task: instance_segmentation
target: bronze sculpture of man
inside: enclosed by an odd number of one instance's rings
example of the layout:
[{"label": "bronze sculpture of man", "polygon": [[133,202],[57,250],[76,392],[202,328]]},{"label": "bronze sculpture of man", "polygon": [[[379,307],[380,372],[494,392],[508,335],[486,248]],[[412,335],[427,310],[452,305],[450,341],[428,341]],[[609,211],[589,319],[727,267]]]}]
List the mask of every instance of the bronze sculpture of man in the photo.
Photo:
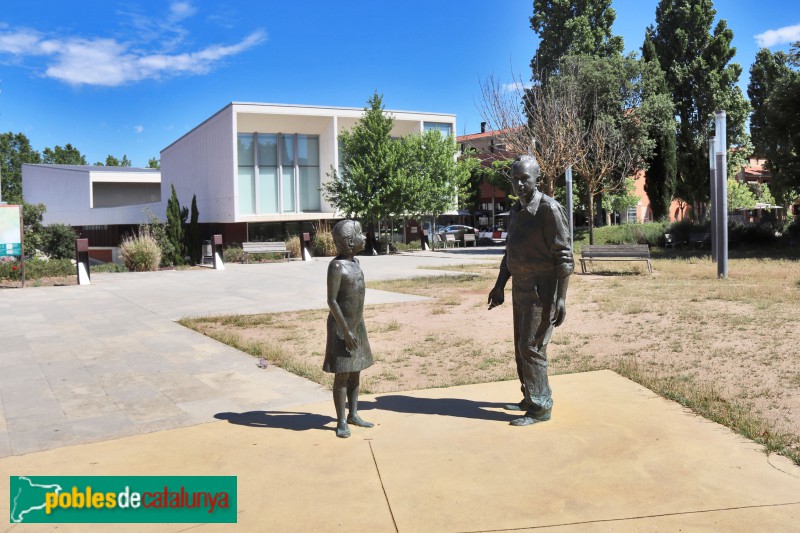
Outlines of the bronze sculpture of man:
[{"label": "bronze sculpture of man", "polygon": [[570,235],[565,212],[559,203],[536,189],[541,167],[533,156],[521,156],[514,161],[511,168],[512,188],[519,199],[511,209],[505,252],[495,286],[488,296],[489,309],[504,303],[504,288],[509,278],[513,277],[512,292],[515,356],[523,397],[519,403],[505,405],[506,410],[525,411],[523,416],[510,421],[513,426],[525,426],[550,419],[553,402],[547,374],[547,347],[554,327],[562,324],[566,316],[565,303],[569,278],[574,268]]},{"label": "bronze sculpture of man", "polygon": [[[327,321],[327,341],[323,370],[334,374],[333,396],[337,417],[336,436],[347,439],[351,434],[347,423],[366,428],[374,427],[372,423],[364,421],[357,412],[360,371],[372,365],[373,360],[363,316],[365,290],[364,277],[358,259],[354,256],[365,248],[365,239],[359,223],[352,220],[343,220],[335,225],[332,232],[338,254],[329,264],[327,278],[327,300],[330,311]],[[349,415],[345,417],[346,403],[349,403]]]}]

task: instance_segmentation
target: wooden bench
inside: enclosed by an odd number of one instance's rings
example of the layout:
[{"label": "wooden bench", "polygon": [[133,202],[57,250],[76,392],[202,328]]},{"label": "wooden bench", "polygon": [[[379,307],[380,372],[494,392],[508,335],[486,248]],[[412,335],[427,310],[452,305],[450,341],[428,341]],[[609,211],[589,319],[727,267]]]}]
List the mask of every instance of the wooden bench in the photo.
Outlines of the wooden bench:
[{"label": "wooden bench", "polygon": [[475,234],[464,233],[463,238],[463,242],[466,248],[467,244],[471,242],[473,247],[474,247],[478,244],[476,242],[476,238]]},{"label": "wooden bench", "polygon": [[244,259],[246,263],[249,262],[249,253],[268,253],[283,254],[288,260],[289,253],[284,242],[244,242],[242,245]]},{"label": "wooden bench", "polygon": [[583,245],[581,253],[581,266],[583,274],[587,273],[586,262],[601,261],[646,261],[648,272],[652,273],[652,268],[650,260],[650,254],[648,245]]}]

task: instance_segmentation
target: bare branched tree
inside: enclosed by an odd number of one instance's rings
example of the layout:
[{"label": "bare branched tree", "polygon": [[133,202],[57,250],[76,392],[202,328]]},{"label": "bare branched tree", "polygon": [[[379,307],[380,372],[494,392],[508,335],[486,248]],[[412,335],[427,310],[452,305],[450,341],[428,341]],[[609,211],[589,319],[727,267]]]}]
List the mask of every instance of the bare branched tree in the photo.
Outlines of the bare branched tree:
[{"label": "bare branched tree", "polygon": [[536,85],[526,90],[524,102],[529,128],[534,135],[533,153],[541,165],[543,192],[552,196],[557,178],[565,173],[568,167],[572,166],[585,157],[586,147],[584,143],[586,136],[585,122],[582,118],[581,92],[575,76],[567,76],[557,82],[553,81],[545,86]]},{"label": "bare branched tree", "polygon": [[589,196],[588,200],[589,216],[590,244],[594,244],[593,232],[594,228],[595,199],[604,194],[612,194],[624,190],[626,177],[634,173],[639,165],[634,151],[622,132],[610,119],[603,117],[595,110],[593,114],[595,118],[592,123],[582,143],[584,150],[581,157],[574,165],[578,175],[585,184]]},{"label": "bare branched tree", "polygon": [[482,116],[498,139],[505,144],[505,150],[518,154],[531,154],[536,157],[541,168],[540,184],[543,192],[552,196],[556,179],[565,172],[568,167],[583,157],[584,150],[582,144],[585,134],[584,123],[581,119],[581,92],[577,84],[577,77],[566,77],[563,82],[526,87],[521,78],[509,84],[503,84],[492,76],[481,82],[482,101],[481,106]]}]

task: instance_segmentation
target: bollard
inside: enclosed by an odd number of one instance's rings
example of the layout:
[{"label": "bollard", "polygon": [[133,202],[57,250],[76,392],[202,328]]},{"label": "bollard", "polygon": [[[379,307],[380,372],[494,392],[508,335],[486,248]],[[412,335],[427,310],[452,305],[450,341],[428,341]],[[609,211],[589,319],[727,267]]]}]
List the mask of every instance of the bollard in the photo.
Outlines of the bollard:
[{"label": "bollard", "polygon": [[303,261],[312,261],[312,256],[310,252],[311,240],[310,233],[305,232],[302,234],[301,247],[301,253]]},{"label": "bollard", "polygon": [[88,239],[76,239],[76,264],[78,283],[80,285],[90,285],[91,283],[90,279],[89,248]]},{"label": "bollard", "polygon": [[225,268],[224,263],[222,258],[223,256],[222,243],[223,245],[222,236],[223,235],[217,234],[213,236],[213,268],[217,270],[224,270]]}]

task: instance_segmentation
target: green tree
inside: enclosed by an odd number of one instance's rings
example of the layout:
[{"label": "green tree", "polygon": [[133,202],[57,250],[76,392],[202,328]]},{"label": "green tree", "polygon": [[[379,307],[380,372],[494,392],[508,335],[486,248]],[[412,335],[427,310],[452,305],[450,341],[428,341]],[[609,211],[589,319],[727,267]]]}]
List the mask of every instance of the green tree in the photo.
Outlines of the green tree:
[{"label": "green tree", "polygon": [[9,132],[0,134],[0,186],[2,187],[0,196],[3,201],[12,204],[19,204],[23,202],[22,179],[22,164],[33,164],[41,163],[41,154],[32,148],[28,139],[23,133],[15,133]]},{"label": "green tree", "polygon": [[466,157],[456,159],[458,148],[452,135],[444,137],[437,131],[428,131],[421,134],[411,134],[397,142],[396,173],[396,194],[392,197],[391,214],[406,214],[414,216],[427,215],[438,215],[456,207],[459,198],[468,198],[470,171],[475,165],[475,159]]},{"label": "green tree", "polygon": [[183,264],[183,256],[182,252],[183,244],[183,223],[181,219],[181,209],[174,186],[175,185],[171,185],[171,196],[167,203],[166,220],[166,235],[168,240],[172,247],[172,253],[166,259],[167,264],[178,265]]},{"label": "green tree", "polygon": [[341,152],[340,171],[332,168],[329,174],[333,178],[323,185],[322,190],[324,195],[339,211],[348,216],[365,218],[369,222],[379,221],[391,214],[397,203],[396,197],[400,194],[397,188],[396,169],[397,150],[389,137],[395,120],[383,110],[382,96],[375,92],[364,109],[364,114],[351,131],[343,131],[339,137]]},{"label": "green tree", "polygon": [[201,256],[202,252],[201,247],[201,241],[199,221],[199,212],[197,206],[196,195],[193,195],[191,206],[191,216],[187,233],[187,246],[192,265],[198,264],[201,260]]},{"label": "green tree", "polygon": [[160,167],[160,159],[156,158],[149,158],[147,168],[152,168],[159,169]]},{"label": "green tree", "polygon": [[43,250],[51,259],[71,259],[75,258],[75,242],[78,237],[77,233],[71,226],[58,223],[47,226],[44,232],[43,246]]},{"label": "green tree", "polygon": [[710,195],[707,146],[708,132],[712,130],[714,110],[725,109],[727,116],[727,144],[734,147],[743,141],[744,128],[749,106],[737,84],[742,69],[737,63],[729,63],[737,50],[731,46],[733,33],[721,19],[711,32],[716,13],[712,0],[660,0],[656,10],[656,26],[648,28],[648,37],[652,42],[660,65],[666,76],[666,82],[673,99],[678,119],[677,136],[677,195],[693,206],[693,216],[700,214],[702,204],[708,200]]},{"label": "green tree", "polygon": [[30,204],[22,202],[23,212],[23,232],[25,255],[33,255],[36,250],[42,250],[44,246],[45,236],[45,228],[42,223],[43,219],[43,215],[46,211],[46,206],[43,204]]},{"label": "green tree", "polygon": [[728,211],[734,211],[742,209],[749,209],[755,206],[757,201],[755,196],[748,186],[734,179],[727,179],[727,191]]},{"label": "green tree", "polygon": [[531,28],[541,38],[531,64],[534,79],[544,79],[557,70],[559,60],[566,55],[586,55],[607,57],[621,54],[624,47],[623,39],[619,36],[612,36],[611,29],[616,16],[615,10],[611,6],[611,0],[533,0],[533,15],[530,19]]},{"label": "green tree", "polygon": [[659,119],[653,120],[648,130],[648,137],[654,141],[653,154],[645,160],[647,168],[644,189],[649,198],[651,211],[655,220],[661,220],[669,217],[669,211],[677,183],[676,138],[676,125],[674,119],[674,106],[666,83],[665,74],[659,63],[652,37],[652,29],[647,29],[645,39],[642,48],[642,59],[653,71],[653,82],[648,89],[650,98],[656,97],[668,100],[670,111]]},{"label": "green tree", "polygon": [[760,50],[750,71],[751,75],[748,91],[753,107],[751,119],[751,133],[756,152],[765,157],[767,161],[767,166],[772,174],[773,191],[780,201],[788,204],[800,191],[800,74],[796,69],[800,64],[800,60],[793,59],[800,48],[800,42],[793,44],[789,56],[779,51],[774,54],[765,49]]},{"label": "green tree", "polygon": [[125,154],[123,157],[121,160],[114,156],[109,154],[106,159],[105,163],[101,162],[96,162],[94,166],[103,166],[126,167],[132,167],[132,163]]},{"label": "green tree", "polygon": [[73,165],[89,165],[84,155],[82,155],[78,149],[67,143],[64,147],[56,146],[52,149],[46,147],[43,151],[42,156],[42,162],[46,164]]}]

